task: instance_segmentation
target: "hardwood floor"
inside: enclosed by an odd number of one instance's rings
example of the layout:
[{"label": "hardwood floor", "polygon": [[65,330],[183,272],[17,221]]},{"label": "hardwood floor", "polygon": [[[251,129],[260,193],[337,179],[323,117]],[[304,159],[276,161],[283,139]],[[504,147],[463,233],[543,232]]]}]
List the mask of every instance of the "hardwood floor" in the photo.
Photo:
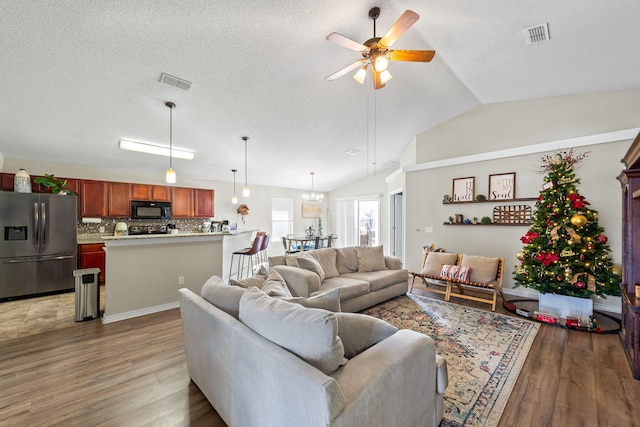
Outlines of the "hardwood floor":
[{"label": "hardwood floor", "polygon": [[[180,315],[177,309],[104,325],[99,319],[77,323],[73,321],[73,294],[0,303],[0,425],[33,426],[43,425],[112,426],[226,426],[196,386],[189,380],[184,357]],[[543,325],[538,334],[498,426],[640,426],[640,381],[633,379],[617,335],[602,335],[562,329]],[[486,309],[487,305],[464,300],[464,305]],[[34,327],[18,326],[21,316]],[[436,294],[414,290],[430,297],[439,298]],[[507,314],[501,307],[497,311]]]}]

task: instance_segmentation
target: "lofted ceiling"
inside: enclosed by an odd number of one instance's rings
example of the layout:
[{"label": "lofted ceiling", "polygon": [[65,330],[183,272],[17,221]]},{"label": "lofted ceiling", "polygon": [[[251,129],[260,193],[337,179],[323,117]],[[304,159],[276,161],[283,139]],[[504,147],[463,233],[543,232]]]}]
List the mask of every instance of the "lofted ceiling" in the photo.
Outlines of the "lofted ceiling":
[{"label": "lofted ceiling", "polygon": [[[0,18],[0,153],[6,157],[99,167],[138,169],[163,175],[169,158],[118,150],[118,141],[123,138],[169,145],[169,113],[164,101],[173,101],[177,106],[173,115],[173,145],[197,152],[194,161],[173,160],[180,178],[232,181],[232,168],[239,169],[238,182],[244,179],[244,135],[248,136],[249,183],[308,190],[311,171],[315,171],[315,190],[328,191],[394,165],[415,135],[483,103],[640,88],[640,4],[637,0],[525,1],[501,0],[384,0],[352,2],[341,0],[308,1],[214,0],[116,0],[22,1],[4,1]],[[356,60],[360,54],[324,40],[334,30],[361,43],[373,36],[373,23],[367,15],[373,5],[382,8],[376,31],[380,37],[407,8],[417,12],[421,18],[392,47],[396,49],[433,49],[438,52],[431,63],[392,62],[389,69],[394,78],[382,89],[374,92],[369,81],[360,86],[349,75],[329,83],[323,78]],[[537,44],[526,44],[523,28],[549,23],[551,40]],[[188,92],[159,82],[162,72],[193,82]]]}]

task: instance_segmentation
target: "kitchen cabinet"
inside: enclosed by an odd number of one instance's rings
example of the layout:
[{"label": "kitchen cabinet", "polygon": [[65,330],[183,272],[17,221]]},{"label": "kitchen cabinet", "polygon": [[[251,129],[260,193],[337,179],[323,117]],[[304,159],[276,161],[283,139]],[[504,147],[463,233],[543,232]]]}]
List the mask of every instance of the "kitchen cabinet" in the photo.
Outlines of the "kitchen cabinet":
[{"label": "kitchen cabinet", "polygon": [[214,217],[214,190],[200,189],[194,189],[194,210],[195,208],[194,216],[196,217],[209,218]]},{"label": "kitchen cabinet", "polygon": [[107,204],[106,195],[105,182],[101,181],[85,180],[81,180],[79,188],[79,217],[105,217]]},{"label": "kitchen cabinet", "polygon": [[151,185],[145,184],[131,184],[131,199],[134,200],[162,201],[170,201],[171,194],[170,191],[170,187],[166,186]]},{"label": "kitchen cabinet", "polygon": [[13,191],[14,187],[14,174],[6,173],[1,173],[0,176],[0,187],[2,191]]},{"label": "kitchen cabinet", "polygon": [[105,271],[105,265],[106,255],[103,249],[105,245],[102,243],[94,243],[90,244],[78,244],[78,269],[95,268],[100,268],[99,281],[102,285],[105,283],[106,276]]},{"label": "kitchen cabinet", "polygon": [[172,216],[173,217],[177,218],[194,217],[194,188],[172,187],[171,188]]},{"label": "kitchen cabinet", "polygon": [[126,183],[106,182],[107,196],[107,210],[106,214],[108,217],[125,218],[129,218],[131,205],[130,202],[131,199],[130,184]]}]

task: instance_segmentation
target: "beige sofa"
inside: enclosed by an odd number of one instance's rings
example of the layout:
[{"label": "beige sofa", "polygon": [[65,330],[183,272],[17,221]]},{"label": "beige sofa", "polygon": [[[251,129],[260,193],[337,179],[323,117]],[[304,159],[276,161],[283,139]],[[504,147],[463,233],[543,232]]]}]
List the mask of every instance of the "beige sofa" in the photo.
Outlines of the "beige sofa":
[{"label": "beige sofa", "polygon": [[356,313],[334,313],[323,309],[307,308],[295,303],[268,296],[257,287],[245,288],[207,282],[200,296],[187,289],[180,289],[180,302],[186,357],[189,375],[229,427],[365,426],[369,427],[399,425],[406,427],[437,426],[443,417],[443,394],[447,384],[446,361],[435,354],[434,342],[428,336],[409,330],[400,330],[379,319]]},{"label": "beige sofa", "polygon": [[285,280],[293,296],[307,297],[336,288],[340,289],[341,312],[357,312],[397,296],[406,294],[408,287],[408,271],[403,268],[399,259],[384,255],[382,246],[376,247],[361,247],[327,248],[268,258],[270,268],[278,272]]}]

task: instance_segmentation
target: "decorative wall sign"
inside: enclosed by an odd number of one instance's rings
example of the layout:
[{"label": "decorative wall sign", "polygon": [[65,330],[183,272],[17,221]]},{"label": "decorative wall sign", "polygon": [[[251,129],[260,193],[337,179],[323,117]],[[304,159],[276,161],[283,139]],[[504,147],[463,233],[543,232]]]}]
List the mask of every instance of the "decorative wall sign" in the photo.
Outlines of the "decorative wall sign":
[{"label": "decorative wall sign", "polygon": [[495,174],[489,175],[489,200],[512,200],[516,198],[516,172],[511,173]]},{"label": "decorative wall sign", "polygon": [[462,178],[453,179],[452,202],[474,202],[474,187],[475,177],[466,177]]},{"label": "decorative wall sign", "polygon": [[304,200],[302,203],[302,218],[320,218],[322,215],[322,202],[315,200]]}]

